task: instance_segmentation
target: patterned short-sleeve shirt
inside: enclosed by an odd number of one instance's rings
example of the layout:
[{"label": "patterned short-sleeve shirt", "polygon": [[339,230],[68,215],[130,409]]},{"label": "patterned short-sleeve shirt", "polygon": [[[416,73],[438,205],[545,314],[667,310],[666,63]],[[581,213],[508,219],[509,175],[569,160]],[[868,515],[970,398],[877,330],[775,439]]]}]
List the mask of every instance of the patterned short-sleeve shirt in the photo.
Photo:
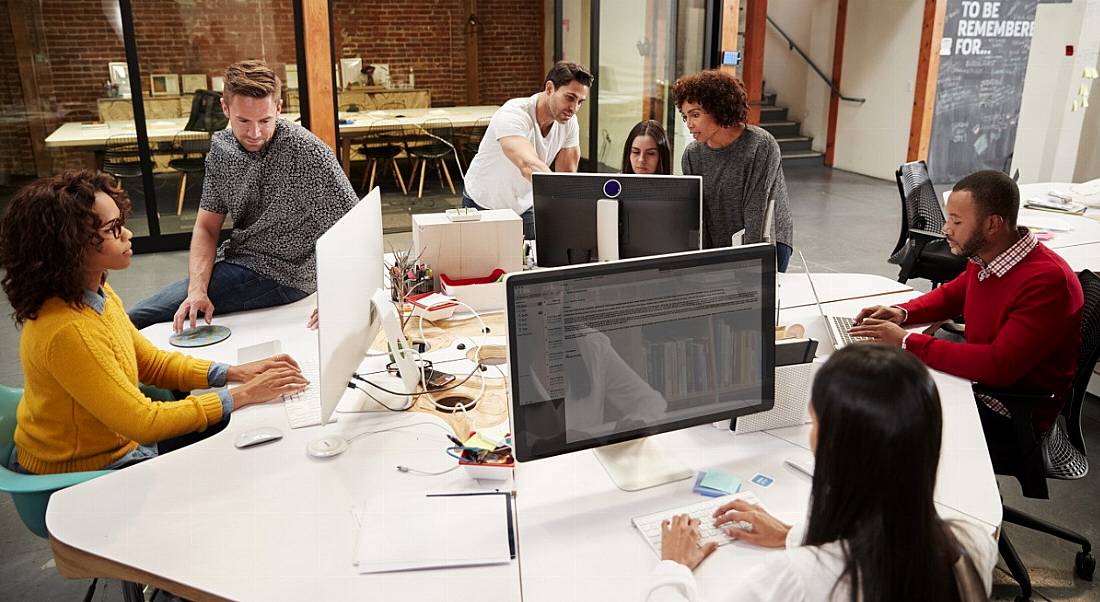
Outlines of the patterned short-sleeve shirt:
[{"label": "patterned short-sleeve shirt", "polygon": [[260,151],[250,152],[243,148],[229,129],[214,133],[206,160],[206,173],[200,207],[205,210],[231,216],[233,225],[230,237],[218,248],[217,259],[243,266],[284,285],[309,293],[316,291],[316,269],[315,242],[320,236],[354,206],[358,198],[331,149],[310,132],[300,126],[279,120],[271,140]]}]

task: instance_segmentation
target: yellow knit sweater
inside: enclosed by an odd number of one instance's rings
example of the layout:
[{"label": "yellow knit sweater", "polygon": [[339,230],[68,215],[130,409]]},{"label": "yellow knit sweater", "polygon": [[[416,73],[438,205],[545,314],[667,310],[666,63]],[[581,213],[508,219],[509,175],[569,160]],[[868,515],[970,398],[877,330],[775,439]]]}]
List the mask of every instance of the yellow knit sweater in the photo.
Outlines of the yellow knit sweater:
[{"label": "yellow knit sweater", "polygon": [[93,307],[71,308],[57,297],[43,304],[37,319],[25,322],[20,339],[20,353],[25,381],[23,397],[17,411],[17,425],[14,437],[20,464],[32,473],[45,474],[102,469],[137,447],[203,429],[222,419],[222,403],[216,392],[172,402],[156,402],[146,397],[138,387],[138,381],[166,389],[188,391],[207,387],[210,362],[157,349],[133,327],[120,300],[110,287],[103,285],[107,299],[102,316]]}]

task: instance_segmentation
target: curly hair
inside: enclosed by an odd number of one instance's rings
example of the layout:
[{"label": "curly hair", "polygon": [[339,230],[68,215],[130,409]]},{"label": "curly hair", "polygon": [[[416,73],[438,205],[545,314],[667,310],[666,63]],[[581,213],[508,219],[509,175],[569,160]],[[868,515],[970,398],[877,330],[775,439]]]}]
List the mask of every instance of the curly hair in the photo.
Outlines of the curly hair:
[{"label": "curly hair", "polygon": [[712,116],[717,124],[722,127],[729,127],[747,122],[749,109],[747,93],[742,82],[730,74],[717,70],[706,70],[683,76],[674,83],[672,90],[673,103],[680,109],[685,102],[697,103],[702,106],[703,110]]},{"label": "curly hair", "polygon": [[129,213],[130,203],[126,193],[110,175],[88,170],[74,170],[35,181],[22,188],[13,196],[0,220],[0,263],[5,275],[0,283],[13,308],[12,319],[21,326],[26,320],[36,319],[43,304],[52,297],[58,297],[74,308],[83,307],[82,297],[85,286],[84,262],[89,246],[98,247],[105,241],[99,230],[105,225],[94,210],[95,194],[102,191],[114,200],[124,218]]}]

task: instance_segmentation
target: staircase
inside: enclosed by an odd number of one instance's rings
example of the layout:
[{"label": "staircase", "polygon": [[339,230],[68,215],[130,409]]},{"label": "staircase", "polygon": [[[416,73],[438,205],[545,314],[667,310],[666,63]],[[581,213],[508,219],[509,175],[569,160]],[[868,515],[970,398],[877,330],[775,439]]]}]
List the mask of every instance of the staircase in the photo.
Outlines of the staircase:
[{"label": "staircase", "polygon": [[788,120],[788,108],[776,105],[776,94],[764,94],[760,108],[760,127],[771,133],[780,146],[782,162],[785,165],[823,165],[823,153],[812,150],[812,138],[801,135],[800,122]]}]

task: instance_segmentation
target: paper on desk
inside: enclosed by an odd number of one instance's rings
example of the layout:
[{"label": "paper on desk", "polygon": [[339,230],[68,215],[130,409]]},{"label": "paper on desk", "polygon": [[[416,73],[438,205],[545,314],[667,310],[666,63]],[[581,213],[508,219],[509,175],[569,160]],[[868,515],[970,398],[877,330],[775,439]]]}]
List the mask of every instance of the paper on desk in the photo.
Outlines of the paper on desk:
[{"label": "paper on desk", "polygon": [[369,505],[364,508],[357,552],[359,573],[370,573],[448,567],[508,563],[513,557],[510,528],[510,495],[505,493],[425,495],[420,494],[398,497],[388,497],[388,503],[381,505]]},{"label": "paper on desk", "polygon": [[1072,225],[1065,220],[1056,217],[1042,216],[1038,216],[1025,214],[1019,216],[1019,220],[1020,225],[1042,229],[1055,232],[1068,232],[1074,229]]}]

